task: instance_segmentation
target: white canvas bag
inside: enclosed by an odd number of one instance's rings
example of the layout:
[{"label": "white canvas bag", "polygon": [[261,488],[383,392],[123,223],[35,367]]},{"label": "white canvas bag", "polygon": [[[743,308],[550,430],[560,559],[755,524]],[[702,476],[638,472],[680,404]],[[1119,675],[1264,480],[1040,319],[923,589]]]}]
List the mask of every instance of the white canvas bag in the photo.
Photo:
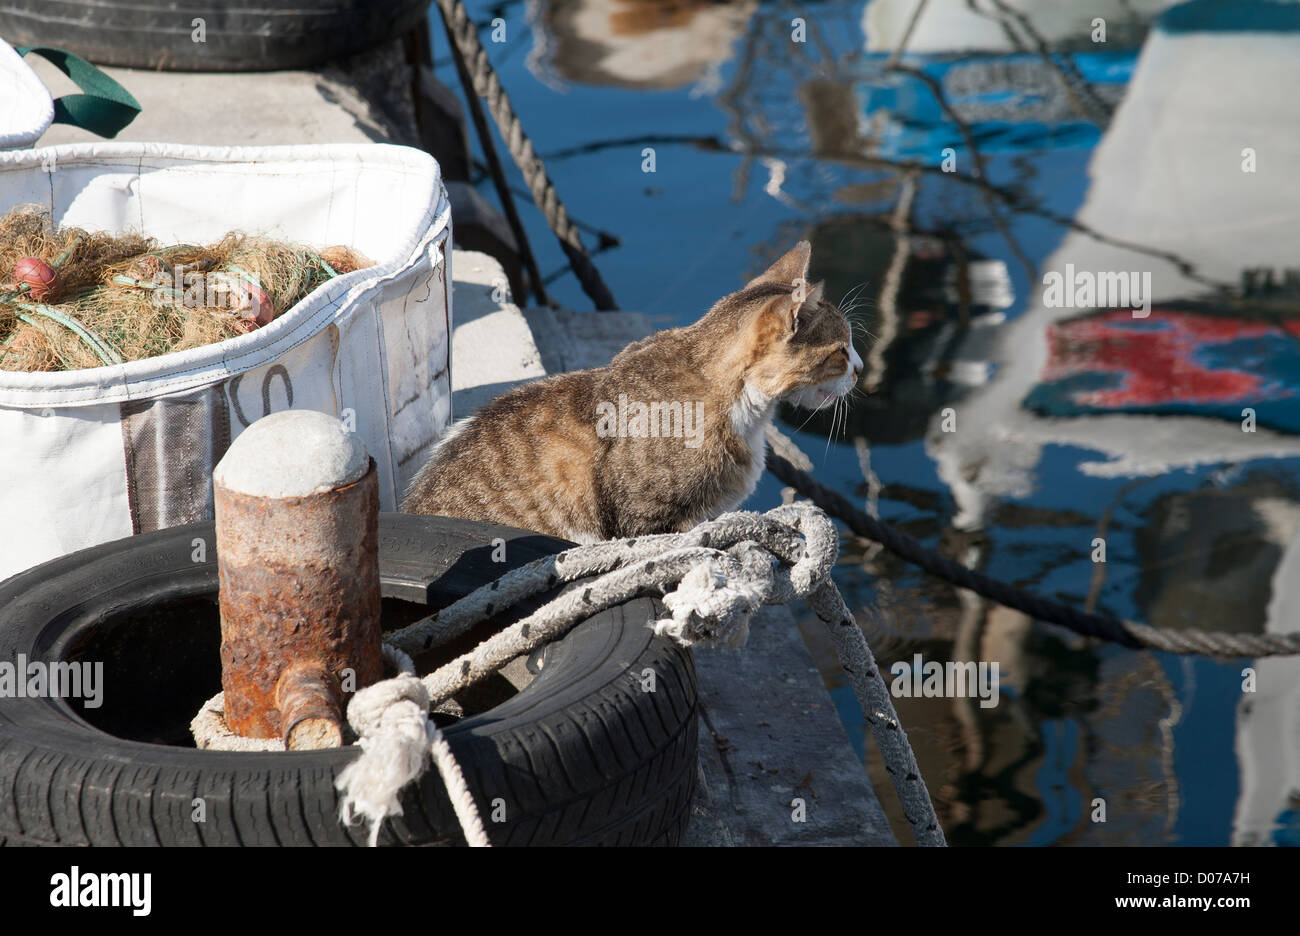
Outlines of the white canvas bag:
[{"label": "white canvas bag", "polygon": [[315,246],[349,245],[378,264],[327,282],[273,323],[225,342],[120,365],[55,373],[0,372],[0,580],[50,558],[105,541],[212,516],[211,471],[234,437],[261,416],[288,408],[314,409],[334,415],[353,427],[378,465],[381,509],[395,509],[402,492],[450,420],[451,213],[436,162],[422,151],[389,145],[323,145],[256,148],[220,148],[154,143],[93,143],[0,153],[0,212],[28,202],[49,208],[56,223],[110,231],[137,230],[166,244],[214,242],[233,229]]}]

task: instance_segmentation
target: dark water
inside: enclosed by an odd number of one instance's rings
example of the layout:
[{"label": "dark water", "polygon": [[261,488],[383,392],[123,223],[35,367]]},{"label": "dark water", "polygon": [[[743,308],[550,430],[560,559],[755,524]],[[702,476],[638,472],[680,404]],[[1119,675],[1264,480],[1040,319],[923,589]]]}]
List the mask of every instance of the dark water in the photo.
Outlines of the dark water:
[{"label": "dark water", "polygon": [[[1255,633],[1300,630],[1300,315],[1300,190],[1293,171],[1300,163],[1300,4],[1145,0],[931,0],[900,54],[914,0],[805,3],[601,0],[469,4],[494,63],[573,217],[620,240],[595,258],[620,305],[666,326],[689,322],[805,236],[813,241],[813,272],[834,299],[856,295],[870,392],[831,439],[829,418],[783,413],[783,424],[826,482],[944,554],[1041,594],[1161,627]],[[958,591],[847,535],[838,579],[884,665],[913,659],[998,661],[1002,696],[992,709],[964,697],[896,700],[951,841],[961,844],[1234,844],[1300,842],[1300,662],[1285,660],[1219,662],[1095,645]],[[552,296],[571,308],[590,308],[535,208],[520,204]],[[811,621],[801,622],[855,745],[864,750],[863,717]],[[781,502],[780,484],[767,477],[748,506],[760,510]],[[440,77],[456,85],[442,34],[434,37]],[[868,769],[897,824],[893,795],[871,756]],[[1050,292],[1052,272],[1091,292]],[[504,21],[504,42],[493,43],[492,18]]]}]

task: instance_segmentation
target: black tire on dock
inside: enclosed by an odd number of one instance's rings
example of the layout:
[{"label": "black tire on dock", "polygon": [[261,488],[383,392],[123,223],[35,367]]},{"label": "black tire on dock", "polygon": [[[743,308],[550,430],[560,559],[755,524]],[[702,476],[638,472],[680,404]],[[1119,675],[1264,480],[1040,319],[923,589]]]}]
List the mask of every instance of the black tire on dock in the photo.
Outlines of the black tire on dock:
[{"label": "black tire on dock", "polygon": [[[285,753],[225,753],[181,747],[178,735],[202,701],[220,689],[214,525],[206,522],[150,533],[72,553],[0,583],[0,662],[103,662],[101,707],[85,708],[81,699],[0,697],[0,844],[129,845],[352,845],[365,843],[365,828],[340,824],[334,780],[356,749]],[[646,627],[654,605],[643,598],[594,616],[543,651],[540,673],[506,701],[445,728],[494,845],[560,844],[673,845],[685,829],[696,776],[697,698],[691,655]],[[440,606],[508,570],[565,546],[564,542],[504,527],[440,518],[383,514],[380,523],[380,564],[387,604],[414,599]],[[381,845],[460,844],[464,840],[437,772],[431,768],[403,796],[404,815],[384,823]],[[505,541],[506,563],[490,562],[495,537]],[[112,729],[132,725],[129,740]]]},{"label": "black tire on dock", "polygon": [[[102,65],[185,71],[254,71],[307,68],[365,50],[405,33],[424,18],[429,0],[296,0],[292,3],[237,3],[223,0],[8,0],[0,8],[0,34],[12,45],[46,45],[62,48]],[[201,19],[204,41],[194,41]]]}]

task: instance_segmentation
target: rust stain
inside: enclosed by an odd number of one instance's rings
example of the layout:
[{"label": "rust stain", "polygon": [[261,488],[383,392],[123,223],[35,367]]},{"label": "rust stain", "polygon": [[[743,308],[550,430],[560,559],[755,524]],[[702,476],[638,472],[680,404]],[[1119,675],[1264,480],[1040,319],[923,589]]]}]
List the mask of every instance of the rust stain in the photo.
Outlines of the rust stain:
[{"label": "rust stain", "polygon": [[[214,485],[222,640],[221,653],[225,719],[233,732],[246,737],[281,738],[302,718],[328,717],[342,724],[342,682],[348,669],[355,674],[355,688],[363,688],[382,677],[378,531],[377,473],[373,459],[366,475],[357,482],[329,492],[302,497],[268,498],[249,496]],[[288,683],[298,688],[276,697],[281,678],[293,664],[308,664],[313,678],[291,677]],[[288,725],[281,712],[293,709]]]}]

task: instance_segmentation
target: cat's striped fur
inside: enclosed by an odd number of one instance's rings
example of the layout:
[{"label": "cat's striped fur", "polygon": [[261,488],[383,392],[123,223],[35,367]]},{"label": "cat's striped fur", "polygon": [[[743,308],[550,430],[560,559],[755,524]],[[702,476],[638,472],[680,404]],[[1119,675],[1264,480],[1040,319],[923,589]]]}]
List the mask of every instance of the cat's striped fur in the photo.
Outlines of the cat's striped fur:
[{"label": "cat's striped fur", "polygon": [[[414,479],[403,503],[404,511],[498,522],[582,542],[688,529],[700,521],[737,507],[754,490],[765,460],[764,432],[780,399],[815,410],[850,392],[862,368],[845,317],[822,297],[821,285],[805,284],[811,247],[805,240],[741,290],[723,298],[696,324],[660,332],[630,345],[603,368],[556,375],[513,389],[454,426]],[[623,417],[638,404],[657,404],[659,434],[650,436],[646,421]],[[683,425],[681,434],[670,433],[676,413],[701,416],[701,426]]]}]

